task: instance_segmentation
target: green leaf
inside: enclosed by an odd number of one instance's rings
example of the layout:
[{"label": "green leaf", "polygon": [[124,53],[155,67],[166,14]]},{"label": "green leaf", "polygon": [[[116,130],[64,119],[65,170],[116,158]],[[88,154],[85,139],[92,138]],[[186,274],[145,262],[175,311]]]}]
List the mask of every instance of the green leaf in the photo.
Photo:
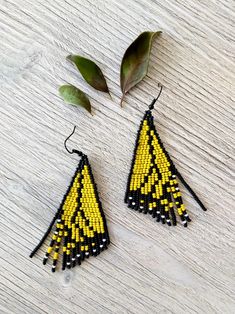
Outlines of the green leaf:
[{"label": "green leaf", "polygon": [[91,105],[89,100],[86,94],[82,91],[76,87],[72,85],[64,85],[59,88],[59,92],[65,102],[76,105],[78,105],[84,108],[91,113]]},{"label": "green leaf", "polygon": [[71,55],[67,56],[67,60],[69,60],[73,63],[74,63],[77,68],[80,72],[83,77],[89,85],[90,85],[97,90],[104,92],[109,93],[109,90],[104,76],[100,68],[92,61],[88,59],[78,55]]},{"label": "green leaf", "polygon": [[137,84],[146,76],[148,69],[150,52],[151,50],[153,38],[160,35],[162,31],[154,32],[149,32],[147,31],[140,34],[135,40],[127,49],[123,57],[121,65],[120,78],[121,89],[123,94],[121,101],[121,106],[126,93],[133,87]]}]

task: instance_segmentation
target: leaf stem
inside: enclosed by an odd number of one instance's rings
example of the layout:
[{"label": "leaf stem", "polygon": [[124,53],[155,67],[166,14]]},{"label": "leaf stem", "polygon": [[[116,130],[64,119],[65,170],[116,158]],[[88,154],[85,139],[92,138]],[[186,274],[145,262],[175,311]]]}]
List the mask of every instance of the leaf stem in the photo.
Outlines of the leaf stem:
[{"label": "leaf stem", "polygon": [[122,107],[123,107],[122,104],[125,97],[125,93],[123,93],[121,98],[120,105]]},{"label": "leaf stem", "polygon": [[111,95],[109,91],[108,90],[108,94],[111,100],[113,100]]}]

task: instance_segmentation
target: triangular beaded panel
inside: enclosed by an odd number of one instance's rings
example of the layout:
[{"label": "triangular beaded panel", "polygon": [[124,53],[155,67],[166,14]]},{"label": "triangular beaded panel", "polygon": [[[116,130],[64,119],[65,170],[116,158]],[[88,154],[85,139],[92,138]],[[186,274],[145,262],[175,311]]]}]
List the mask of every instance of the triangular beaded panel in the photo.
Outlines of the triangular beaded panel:
[{"label": "triangular beaded panel", "polygon": [[52,239],[44,258],[44,265],[54,250],[52,266],[52,271],[55,271],[60,249],[63,251],[63,256],[62,269],[74,267],[77,263],[80,265],[82,260],[83,260],[91,255],[97,256],[109,243],[109,238],[104,214],[99,200],[97,191],[90,165],[86,156],[83,156],[61,204],[60,211],[56,225],[56,229],[52,237]]},{"label": "triangular beaded panel", "polygon": [[187,221],[190,221],[181,197],[181,193],[179,189],[175,168],[171,160],[162,143],[153,123],[153,119],[151,111],[147,111],[141,123],[136,142],[136,145],[131,170],[128,182],[125,200],[129,207],[145,214],[150,213],[159,222],[176,225],[176,217],[174,212],[174,208],[177,208],[178,213],[185,227],[187,225]]}]

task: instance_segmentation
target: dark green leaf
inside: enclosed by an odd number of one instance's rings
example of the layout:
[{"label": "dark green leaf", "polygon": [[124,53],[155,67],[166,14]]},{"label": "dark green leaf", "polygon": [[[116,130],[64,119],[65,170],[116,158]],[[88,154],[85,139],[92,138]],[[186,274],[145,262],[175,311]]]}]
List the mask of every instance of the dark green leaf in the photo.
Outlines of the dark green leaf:
[{"label": "dark green leaf", "polygon": [[66,58],[74,63],[77,68],[80,72],[83,77],[86,81],[90,85],[97,90],[109,93],[109,90],[104,76],[100,68],[92,61],[88,59],[78,55],[70,55]]},{"label": "dark green leaf", "polygon": [[135,40],[128,48],[125,53],[123,57],[121,65],[120,78],[121,89],[123,94],[122,96],[121,103],[122,104],[125,95],[128,91],[142,80],[146,75],[148,70],[149,58],[152,45],[153,38],[160,35],[162,31],[154,32],[147,32],[147,31],[140,34]]},{"label": "dark green leaf", "polygon": [[72,104],[81,106],[91,113],[91,105],[89,100],[86,94],[76,87],[72,85],[64,85],[59,88],[59,92],[65,102]]}]

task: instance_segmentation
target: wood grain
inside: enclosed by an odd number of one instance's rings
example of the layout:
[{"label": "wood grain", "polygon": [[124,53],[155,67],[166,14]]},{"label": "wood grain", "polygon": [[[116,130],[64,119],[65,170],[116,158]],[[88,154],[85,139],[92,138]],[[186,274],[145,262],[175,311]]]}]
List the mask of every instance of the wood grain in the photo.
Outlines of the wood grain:
[{"label": "wood grain", "polygon": [[[234,1],[176,0],[128,0],[68,0],[64,1],[0,0],[0,83],[1,117],[0,121],[1,147],[0,170],[1,177],[0,194],[1,213],[0,218],[1,241],[0,250],[0,313],[166,313],[235,313],[234,290],[234,220],[234,85],[235,81],[234,52],[234,26],[235,14]],[[89,155],[107,218],[112,243],[107,251],[71,271],[51,273],[49,267],[42,267],[42,258],[46,243],[33,259],[29,259],[28,255],[45,231],[60,203],[78,161],[76,157],[68,155],[64,149],[63,142],[76,123],[77,131],[69,143],[73,147],[82,150]],[[188,229],[179,226],[169,228],[154,222],[151,218],[128,210],[123,203],[124,192],[138,126],[147,105],[158,92],[157,82],[164,84],[164,90],[154,112],[157,129],[178,168],[209,209],[206,213],[202,212],[187,191],[183,189],[184,200],[193,220]],[[153,45],[148,76],[125,99],[124,108],[120,108],[119,66],[125,49],[144,30],[162,30],[163,34]],[[107,78],[113,100],[89,87],[65,58],[69,53],[77,53],[93,59],[99,64]],[[93,118],[81,109],[65,104],[58,95],[58,87],[65,82],[73,83],[90,95],[94,114]]]}]

